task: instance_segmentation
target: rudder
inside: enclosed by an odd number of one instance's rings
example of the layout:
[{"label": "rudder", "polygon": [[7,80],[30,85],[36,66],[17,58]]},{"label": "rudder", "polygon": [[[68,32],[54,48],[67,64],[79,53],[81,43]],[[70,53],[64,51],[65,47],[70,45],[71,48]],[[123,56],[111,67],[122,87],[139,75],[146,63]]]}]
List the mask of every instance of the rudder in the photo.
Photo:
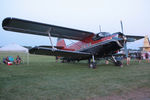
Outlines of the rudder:
[{"label": "rudder", "polygon": [[64,46],[62,47],[66,48],[66,44],[63,38],[58,38],[57,40],[57,44],[55,45],[60,46]]}]

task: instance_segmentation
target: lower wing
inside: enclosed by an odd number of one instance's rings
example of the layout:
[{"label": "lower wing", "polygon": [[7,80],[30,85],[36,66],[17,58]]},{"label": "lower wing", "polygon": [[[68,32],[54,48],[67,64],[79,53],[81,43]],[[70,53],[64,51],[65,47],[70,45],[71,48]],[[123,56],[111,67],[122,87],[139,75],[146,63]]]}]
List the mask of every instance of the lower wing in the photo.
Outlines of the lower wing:
[{"label": "lower wing", "polygon": [[56,49],[42,47],[35,47],[31,49],[28,51],[32,54],[45,55],[59,56],[73,59],[77,59],[81,60],[82,59],[86,59],[91,57],[91,55],[92,54],[83,52],[75,51],[71,51]]}]

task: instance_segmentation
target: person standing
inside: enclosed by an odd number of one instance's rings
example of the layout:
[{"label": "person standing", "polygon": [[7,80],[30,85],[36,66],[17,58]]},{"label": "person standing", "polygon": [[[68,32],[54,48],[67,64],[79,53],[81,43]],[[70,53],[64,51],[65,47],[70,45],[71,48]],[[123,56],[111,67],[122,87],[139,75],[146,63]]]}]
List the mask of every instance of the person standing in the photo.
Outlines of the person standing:
[{"label": "person standing", "polygon": [[136,56],[138,60],[139,64],[140,62],[141,64],[142,56],[141,52],[137,52]]},{"label": "person standing", "polygon": [[149,55],[147,51],[145,54],[146,63],[147,62],[149,62]]},{"label": "person standing", "polygon": [[148,59],[150,63],[150,51],[148,52],[149,58]]},{"label": "person standing", "polygon": [[128,55],[127,60],[127,67],[130,63],[131,59],[130,55]]}]

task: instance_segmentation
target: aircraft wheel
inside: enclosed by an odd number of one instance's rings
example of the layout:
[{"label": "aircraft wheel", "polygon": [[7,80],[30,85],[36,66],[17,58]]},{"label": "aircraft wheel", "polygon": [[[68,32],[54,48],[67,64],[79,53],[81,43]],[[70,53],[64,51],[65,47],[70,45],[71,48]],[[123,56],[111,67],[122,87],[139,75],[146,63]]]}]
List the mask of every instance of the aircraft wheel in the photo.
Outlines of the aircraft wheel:
[{"label": "aircraft wheel", "polygon": [[64,63],[64,60],[62,60],[61,63]]},{"label": "aircraft wheel", "polygon": [[121,61],[118,61],[114,64],[117,66],[123,67],[121,66],[123,65]]},{"label": "aircraft wheel", "polygon": [[97,63],[93,62],[89,64],[89,68],[93,68],[94,70],[96,68],[96,64]]},{"label": "aircraft wheel", "polygon": [[72,61],[70,60],[66,60],[67,63],[70,63]]},{"label": "aircraft wheel", "polygon": [[66,60],[62,60],[61,63],[65,63],[69,61]]}]

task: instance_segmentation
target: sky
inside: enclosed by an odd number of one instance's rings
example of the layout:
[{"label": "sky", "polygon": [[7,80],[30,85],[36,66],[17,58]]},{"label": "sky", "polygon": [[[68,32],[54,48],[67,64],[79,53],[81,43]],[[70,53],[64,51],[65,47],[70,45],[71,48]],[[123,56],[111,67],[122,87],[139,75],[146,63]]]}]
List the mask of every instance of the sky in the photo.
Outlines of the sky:
[{"label": "sky", "polygon": [[[102,29],[102,31],[112,33],[121,31],[120,24],[120,20],[124,21],[123,22],[124,30],[124,34],[129,35],[143,35],[141,36],[149,35],[150,37],[150,8],[149,3],[150,5],[150,0],[1,0],[0,3],[0,22],[2,23],[3,19],[7,17],[12,17],[29,20],[39,22],[55,25],[71,28],[87,31],[97,33],[99,32],[99,25],[101,25]],[[25,34],[14,32],[6,31],[1,28],[3,27],[0,27],[0,46],[2,46],[13,43],[16,43],[20,45],[27,46],[49,45],[50,45],[50,42],[48,37],[33,35]],[[137,49],[137,48],[142,46],[143,44],[143,39],[137,41],[133,43],[128,43],[128,48],[130,48]],[[56,44],[56,38],[53,38],[53,43]],[[67,44],[71,43],[69,42],[71,41],[67,40]]]}]

